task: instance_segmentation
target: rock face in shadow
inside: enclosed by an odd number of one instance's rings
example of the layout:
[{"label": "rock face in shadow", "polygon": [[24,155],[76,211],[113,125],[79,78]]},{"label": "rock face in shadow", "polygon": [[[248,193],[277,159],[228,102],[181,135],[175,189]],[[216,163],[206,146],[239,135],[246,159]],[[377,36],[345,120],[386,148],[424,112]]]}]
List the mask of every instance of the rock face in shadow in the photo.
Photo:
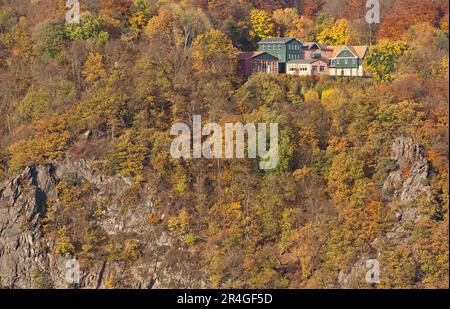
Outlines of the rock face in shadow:
[{"label": "rock face in shadow", "polygon": [[[26,167],[23,172],[0,184],[0,287],[9,288],[65,288],[69,287],[90,288],[105,288],[109,287],[132,288],[186,288],[199,287],[204,284],[201,278],[192,275],[194,267],[188,253],[179,247],[164,228],[152,226],[147,220],[154,210],[152,196],[146,196],[130,209],[123,209],[118,201],[120,192],[131,186],[131,180],[116,176],[105,176],[95,170],[86,160],[68,160],[44,165]],[[55,240],[45,232],[42,220],[46,215],[49,201],[58,203],[57,185],[66,174],[71,174],[84,179],[95,186],[94,200],[104,199],[108,201],[104,214],[97,223],[105,234],[109,236],[132,235],[139,245],[140,257],[127,262],[119,261],[103,256],[96,259],[87,265],[80,265],[80,284],[73,284],[70,280],[70,261],[77,256],[64,256],[55,253]]]},{"label": "rock face in shadow", "polygon": [[48,177],[44,179],[39,174],[46,168],[27,167],[24,172],[11,180],[0,186],[0,278],[2,286],[11,288],[20,287],[31,287],[33,283],[32,278],[33,269],[37,267],[44,267],[49,264],[45,249],[46,243],[44,238],[40,220],[45,215],[47,194],[38,186],[42,184],[44,188],[54,187],[54,183],[50,173],[47,173]]}]

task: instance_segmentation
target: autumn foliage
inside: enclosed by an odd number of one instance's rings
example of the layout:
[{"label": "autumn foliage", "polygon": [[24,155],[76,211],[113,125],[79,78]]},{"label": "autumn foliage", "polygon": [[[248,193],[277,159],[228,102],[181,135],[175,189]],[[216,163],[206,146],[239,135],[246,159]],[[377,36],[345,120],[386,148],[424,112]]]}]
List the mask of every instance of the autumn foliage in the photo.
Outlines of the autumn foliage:
[{"label": "autumn foliage", "polygon": [[[374,243],[382,249],[379,256],[384,275],[378,288],[448,288],[448,7],[445,1],[397,0],[382,8],[382,23],[371,28],[364,22],[364,10],[359,1],[160,0],[106,0],[84,2],[81,25],[65,25],[62,1],[0,1],[0,180],[7,179],[28,165],[65,160],[87,159],[105,174],[129,179],[129,188],[122,193],[119,203],[123,207],[131,207],[147,198],[152,201],[152,213],[147,214],[148,230],[141,235],[118,235],[123,241],[112,241],[96,222],[107,202],[100,200],[89,182],[64,179],[58,184],[55,205],[49,204],[45,221],[46,235],[56,242],[56,254],[78,257],[88,262],[100,257],[126,264],[141,260],[141,247],[154,229],[174,238],[174,246],[200,267],[208,286],[224,288],[334,288],[343,286],[342,279],[359,260],[374,255]],[[372,45],[364,62],[373,77],[360,79],[319,78],[266,74],[257,74],[245,79],[238,74],[237,51],[254,51],[260,39],[280,35],[297,37],[304,42],[316,41],[328,45]],[[190,123],[195,114],[201,114],[204,121],[227,122],[278,122],[280,130],[280,165],[275,171],[260,171],[255,160],[176,160],[170,156],[170,126],[176,122]],[[424,149],[424,155],[430,164],[430,178],[421,180],[431,193],[403,205],[391,194],[396,189],[383,186],[387,177],[398,169],[391,152],[392,142],[399,137],[410,137]],[[398,213],[409,206],[417,211],[417,220],[404,228],[405,237],[396,243],[391,236],[398,224]],[[347,282],[348,286],[372,288],[360,277],[356,282]],[[109,287],[120,287],[120,281],[109,278]]]}]

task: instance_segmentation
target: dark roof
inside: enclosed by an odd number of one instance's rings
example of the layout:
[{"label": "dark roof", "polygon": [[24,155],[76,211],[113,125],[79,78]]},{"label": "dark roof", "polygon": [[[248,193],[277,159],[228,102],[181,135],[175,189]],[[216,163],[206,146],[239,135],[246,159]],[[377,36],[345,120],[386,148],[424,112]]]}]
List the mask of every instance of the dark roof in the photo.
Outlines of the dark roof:
[{"label": "dark roof", "polygon": [[309,49],[311,49],[314,44],[318,46],[320,48],[318,49],[324,50],[328,50],[332,51],[333,49],[332,47],[325,45],[327,44],[322,44],[315,42],[307,42],[303,44],[305,45],[304,46],[308,48]]},{"label": "dark roof", "polygon": [[310,64],[320,60],[321,59],[300,59],[298,60],[291,60],[286,63],[290,64]]},{"label": "dark roof", "polygon": [[257,57],[258,56],[263,55],[265,54],[271,58],[278,60],[278,58],[265,52],[261,51],[254,51],[250,52],[239,52],[238,55],[238,60],[245,60]]},{"label": "dark roof", "polygon": [[295,38],[265,38],[258,42],[258,44],[275,43],[280,43],[285,44],[293,40],[296,40],[301,43],[301,41]]}]

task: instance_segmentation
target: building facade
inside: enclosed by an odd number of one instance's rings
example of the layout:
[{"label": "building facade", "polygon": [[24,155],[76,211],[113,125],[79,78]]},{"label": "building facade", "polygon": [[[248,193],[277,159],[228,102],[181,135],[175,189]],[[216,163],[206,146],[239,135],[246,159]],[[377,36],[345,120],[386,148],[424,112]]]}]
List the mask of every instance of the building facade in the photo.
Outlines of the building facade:
[{"label": "building facade", "polygon": [[265,38],[258,43],[259,51],[267,53],[279,59],[279,73],[286,73],[286,63],[291,60],[297,60],[304,59],[303,43],[295,38]]},{"label": "building facade", "polygon": [[287,74],[289,75],[310,76],[329,75],[328,60],[320,58],[318,59],[310,59],[292,60],[287,63]]},{"label": "building facade", "polygon": [[364,69],[364,59],[368,51],[368,46],[329,46],[315,42],[308,42],[303,44],[301,41],[295,38],[265,38],[258,43],[259,51],[255,52],[243,52],[239,53],[239,67],[241,74],[248,77],[254,73],[283,73],[291,75],[310,76],[315,76],[326,75],[338,77],[362,77],[370,75]]},{"label": "building facade", "polygon": [[362,77],[367,76],[363,66],[364,59],[368,50],[368,46],[344,46],[340,47],[337,47],[334,49],[332,58],[330,60],[330,64],[329,75],[339,77],[339,76],[352,77]]},{"label": "building facade", "polygon": [[271,55],[265,52],[242,52],[238,54],[239,68],[241,75],[248,77],[256,73],[273,73],[275,74],[279,72],[279,63],[278,58]]}]

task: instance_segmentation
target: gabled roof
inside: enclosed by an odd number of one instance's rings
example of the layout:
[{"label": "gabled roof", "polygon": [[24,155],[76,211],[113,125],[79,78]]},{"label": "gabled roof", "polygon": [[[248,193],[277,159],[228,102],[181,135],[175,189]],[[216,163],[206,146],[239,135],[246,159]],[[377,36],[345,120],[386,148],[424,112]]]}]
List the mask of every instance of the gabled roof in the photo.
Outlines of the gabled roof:
[{"label": "gabled roof", "polygon": [[332,50],[334,49],[330,46],[325,45],[327,44],[322,44],[315,42],[306,42],[305,44],[304,42],[304,47],[310,49],[315,45],[316,45],[318,49],[323,50]]},{"label": "gabled roof", "polygon": [[253,51],[251,52],[239,52],[238,55],[238,60],[246,60],[254,58],[262,55],[266,55],[267,56],[274,59],[274,60],[278,60],[278,58],[266,52],[260,51]]},{"label": "gabled roof", "polygon": [[364,57],[368,50],[368,46],[366,45],[362,45],[364,46],[352,46],[353,49],[356,53],[359,58],[364,58]]},{"label": "gabled roof", "polygon": [[333,47],[333,51],[332,58],[334,58],[345,48],[347,48],[351,52],[353,53],[355,57],[361,58],[365,58],[364,57],[368,49],[368,46],[366,45],[362,45],[364,46],[337,46]]},{"label": "gabled roof", "polygon": [[265,38],[258,42],[258,44],[265,44],[269,43],[269,44],[273,43],[277,43],[286,44],[291,41],[294,40],[296,40],[302,44],[303,43],[299,40],[295,38]]}]

